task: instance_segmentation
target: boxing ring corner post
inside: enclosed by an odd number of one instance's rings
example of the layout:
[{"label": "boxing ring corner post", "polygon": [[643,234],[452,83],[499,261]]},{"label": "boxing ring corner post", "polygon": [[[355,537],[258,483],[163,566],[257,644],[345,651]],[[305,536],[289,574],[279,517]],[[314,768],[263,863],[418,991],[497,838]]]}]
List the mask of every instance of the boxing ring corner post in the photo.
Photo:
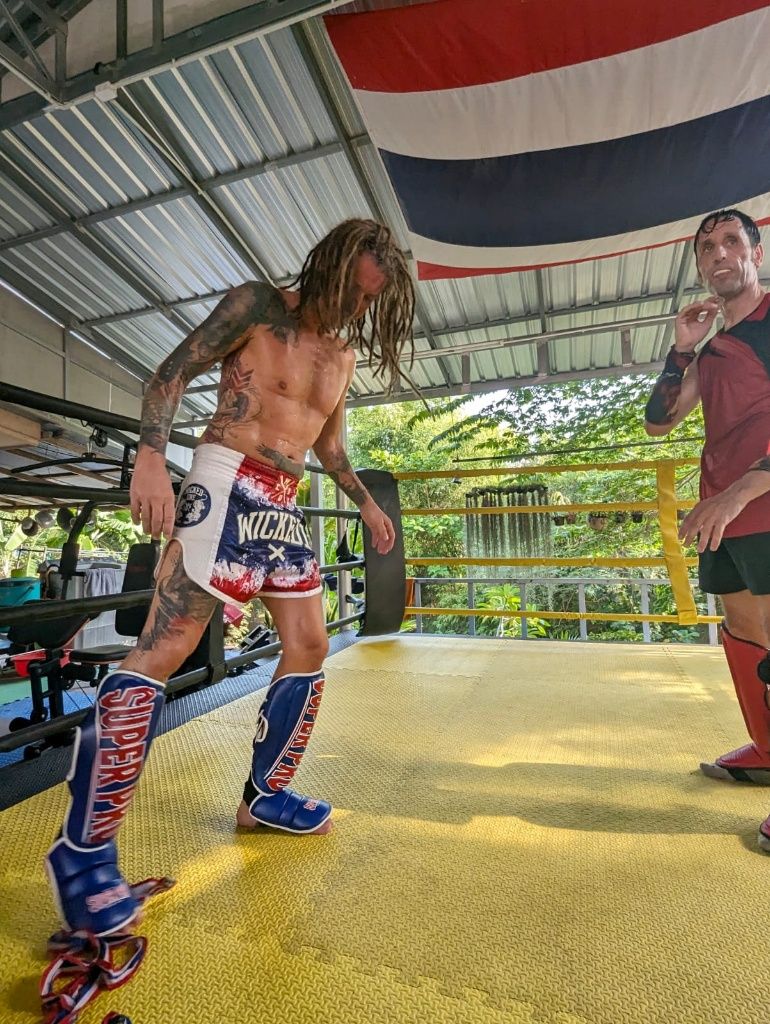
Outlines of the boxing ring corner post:
[{"label": "boxing ring corner post", "polygon": [[363,637],[399,633],[405,613],[406,573],[401,511],[398,482],[390,472],[372,469],[355,470],[357,475],[382,510],[392,521],[395,533],[395,541],[392,550],[386,555],[381,555],[373,546],[369,530],[364,528],[363,532],[366,573],[366,599],[363,618],[358,635]]}]

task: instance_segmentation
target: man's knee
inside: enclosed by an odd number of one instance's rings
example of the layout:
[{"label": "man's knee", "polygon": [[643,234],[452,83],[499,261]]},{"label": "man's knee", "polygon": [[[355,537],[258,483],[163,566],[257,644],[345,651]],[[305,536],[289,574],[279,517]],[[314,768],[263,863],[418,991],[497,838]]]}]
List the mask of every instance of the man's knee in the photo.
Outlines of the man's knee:
[{"label": "man's knee", "polygon": [[770,646],[770,640],[764,620],[760,614],[752,614],[743,609],[725,609],[725,623],[729,631],[734,637],[764,646]]},{"label": "man's knee", "polygon": [[309,631],[305,633],[297,633],[282,639],[282,644],[285,655],[304,658],[320,665],[327,656],[329,649],[329,640],[325,631]]}]

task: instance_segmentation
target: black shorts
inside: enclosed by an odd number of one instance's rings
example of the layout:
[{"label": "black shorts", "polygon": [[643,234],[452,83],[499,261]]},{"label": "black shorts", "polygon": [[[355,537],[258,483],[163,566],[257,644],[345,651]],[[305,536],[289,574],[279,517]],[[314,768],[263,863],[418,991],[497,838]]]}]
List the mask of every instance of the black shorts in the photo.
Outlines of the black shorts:
[{"label": "black shorts", "polygon": [[770,594],[770,531],[732,538],[725,538],[716,551],[708,550],[699,555],[699,585],[704,592],[718,595],[734,593],[748,589],[755,596]]}]

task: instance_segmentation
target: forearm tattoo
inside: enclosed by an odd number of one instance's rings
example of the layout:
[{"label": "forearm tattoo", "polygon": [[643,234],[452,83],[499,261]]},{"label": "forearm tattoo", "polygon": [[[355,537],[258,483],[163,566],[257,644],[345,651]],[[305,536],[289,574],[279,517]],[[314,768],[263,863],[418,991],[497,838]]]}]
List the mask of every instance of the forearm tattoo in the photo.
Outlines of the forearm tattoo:
[{"label": "forearm tattoo", "polygon": [[336,452],[319,458],[324,468],[338,487],[359,507],[369,499],[370,495],[355,473],[344,450],[339,450]]},{"label": "forearm tattoo", "polygon": [[[190,381],[225,357],[248,330],[259,325],[267,325],[276,339],[284,344],[297,345],[296,323],[277,290],[264,283],[248,282],[231,290],[203,323],[190,334],[161,364],[148,385],[143,402],[140,444],[164,453],[175,414],[185,390]],[[239,376],[240,369],[236,361],[230,370],[231,378],[225,382],[225,407],[221,429],[225,429],[227,421],[239,420],[246,411],[253,415],[247,393],[252,386],[249,374]]]},{"label": "forearm tattoo", "polygon": [[749,467],[749,471],[759,471],[770,472],[770,455],[758,460]]},{"label": "forearm tattoo", "polygon": [[681,390],[682,382],[685,371],[695,357],[695,353],[687,352],[679,352],[673,347],[667,355],[663,371],[658,379],[645,409],[645,417],[648,422],[661,425],[670,423],[674,418]]}]

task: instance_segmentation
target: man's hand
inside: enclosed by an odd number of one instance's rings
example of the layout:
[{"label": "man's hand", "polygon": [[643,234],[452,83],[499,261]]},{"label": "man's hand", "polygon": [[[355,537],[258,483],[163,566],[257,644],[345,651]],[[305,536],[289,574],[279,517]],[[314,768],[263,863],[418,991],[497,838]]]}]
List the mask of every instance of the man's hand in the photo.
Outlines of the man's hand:
[{"label": "man's hand", "polygon": [[675,349],[681,352],[693,352],[695,348],[708,334],[721,307],[720,301],[714,296],[703,301],[692,303],[683,308],[678,314],[675,320]]},{"label": "man's hand", "polygon": [[717,495],[699,502],[684,519],[679,530],[679,536],[683,543],[688,544],[698,537],[697,552],[702,553],[710,548],[713,552],[718,548],[722,540],[725,527],[738,516],[748,502],[746,497],[734,486]]},{"label": "man's hand", "polygon": [[158,453],[139,449],[132,477],[130,488],[130,501],[132,520],[135,525],[141,525],[145,533],[159,540],[162,533],[168,540],[173,532],[175,508],[175,499],[169,474],[166,468],[163,456]]},{"label": "man's hand", "polygon": [[361,518],[368,527],[372,536],[372,543],[379,554],[384,555],[392,550],[395,540],[395,531],[391,520],[374,501],[370,500],[360,507]]}]

